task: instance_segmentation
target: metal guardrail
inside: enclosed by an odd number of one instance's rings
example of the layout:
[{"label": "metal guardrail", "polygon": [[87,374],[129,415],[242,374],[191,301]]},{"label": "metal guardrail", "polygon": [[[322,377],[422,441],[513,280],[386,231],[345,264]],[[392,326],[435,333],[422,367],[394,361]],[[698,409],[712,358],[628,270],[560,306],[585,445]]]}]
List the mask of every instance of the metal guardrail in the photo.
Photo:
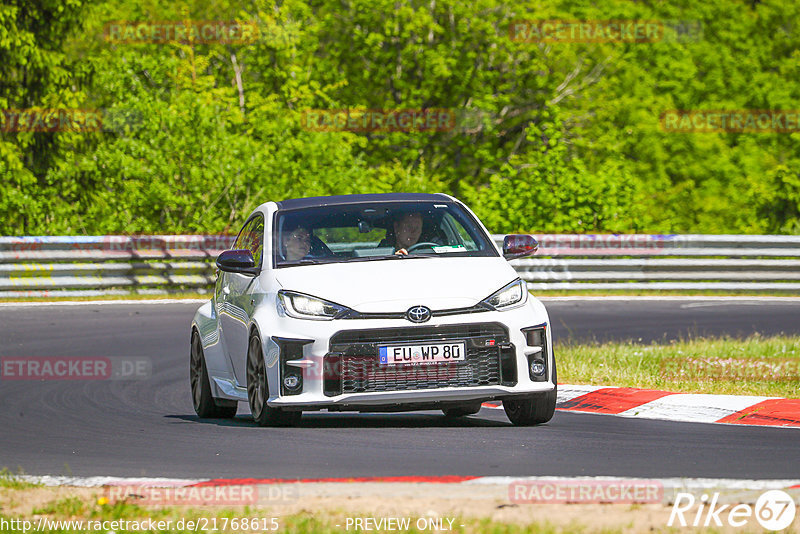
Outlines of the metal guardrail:
[{"label": "metal guardrail", "polygon": [[[534,258],[511,261],[531,290],[641,290],[709,290],[738,291],[743,290],[800,291],[800,236],[747,235],[571,235],[539,234],[540,250]],[[494,236],[499,244],[504,236]]]},{"label": "metal guardrail", "polygon": [[[536,257],[510,262],[533,290],[609,290],[632,289],[696,290],[713,289],[726,291],[753,290],[800,292],[800,236],[693,235],[580,235],[539,234],[540,248]],[[208,292],[215,282],[214,258],[233,244],[234,236],[192,236],[116,236],[0,237],[0,297],[66,297],[139,293]],[[502,246],[503,235],[495,235],[494,240]]]},{"label": "metal guardrail", "polygon": [[213,286],[215,278],[214,260],[220,252],[232,246],[235,236],[164,235],[160,236],[102,236],[0,237],[0,297],[65,297],[111,295],[180,293],[188,291],[205,292]]}]

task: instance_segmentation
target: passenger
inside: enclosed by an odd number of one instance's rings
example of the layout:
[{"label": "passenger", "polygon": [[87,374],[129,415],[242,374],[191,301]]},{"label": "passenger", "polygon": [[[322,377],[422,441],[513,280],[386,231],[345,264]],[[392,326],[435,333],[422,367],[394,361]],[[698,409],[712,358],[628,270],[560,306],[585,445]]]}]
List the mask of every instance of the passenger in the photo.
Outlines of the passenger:
[{"label": "passenger", "polygon": [[329,248],[321,239],[314,235],[306,226],[300,225],[289,226],[284,227],[282,234],[281,243],[281,255],[285,261],[296,261],[308,258],[322,258],[334,255]]},{"label": "passenger", "polygon": [[308,229],[302,226],[298,226],[290,231],[284,231],[282,236],[283,254],[286,261],[294,261],[302,259],[310,254],[311,250],[311,234]]}]

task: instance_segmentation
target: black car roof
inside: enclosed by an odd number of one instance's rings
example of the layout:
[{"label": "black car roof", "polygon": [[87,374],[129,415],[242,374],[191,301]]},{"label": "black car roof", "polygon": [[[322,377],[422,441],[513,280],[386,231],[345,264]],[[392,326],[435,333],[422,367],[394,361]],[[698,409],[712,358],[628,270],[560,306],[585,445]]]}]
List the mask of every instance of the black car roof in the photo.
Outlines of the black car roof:
[{"label": "black car roof", "polygon": [[277,202],[278,209],[294,209],[319,206],[342,205],[346,204],[384,202],[391,201],[426,202],[452,202],[452,199],[443,194],[415,193],[385,193],[381,194],[362,194],[312,197],[293,199],[289,199]]}]

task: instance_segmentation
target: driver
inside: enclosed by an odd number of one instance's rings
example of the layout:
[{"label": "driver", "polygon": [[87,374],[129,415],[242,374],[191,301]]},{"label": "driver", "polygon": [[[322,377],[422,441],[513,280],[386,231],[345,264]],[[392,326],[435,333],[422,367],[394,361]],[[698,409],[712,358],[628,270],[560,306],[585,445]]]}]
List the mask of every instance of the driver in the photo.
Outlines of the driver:
[{"label": "driver", "polygon": [[393,226],[394,227],[396,255],[408,255],[408,249],[418,242],[422,232],[423,226],[423,218],[421,213],[415,212],[407,213],[394,221]]}]

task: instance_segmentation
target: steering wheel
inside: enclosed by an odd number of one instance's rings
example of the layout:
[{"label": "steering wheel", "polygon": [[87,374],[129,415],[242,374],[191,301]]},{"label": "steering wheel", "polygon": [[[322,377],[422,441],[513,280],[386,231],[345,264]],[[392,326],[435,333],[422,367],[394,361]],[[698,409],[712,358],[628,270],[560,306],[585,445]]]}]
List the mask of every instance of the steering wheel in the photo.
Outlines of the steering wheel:
[{"label": "steering wheel", "polygon": [[418,249],[423,248],[431,248],[441,246],[437,243],[431,242],[419,242],[407,248],[407,250],[409,253]]}]

